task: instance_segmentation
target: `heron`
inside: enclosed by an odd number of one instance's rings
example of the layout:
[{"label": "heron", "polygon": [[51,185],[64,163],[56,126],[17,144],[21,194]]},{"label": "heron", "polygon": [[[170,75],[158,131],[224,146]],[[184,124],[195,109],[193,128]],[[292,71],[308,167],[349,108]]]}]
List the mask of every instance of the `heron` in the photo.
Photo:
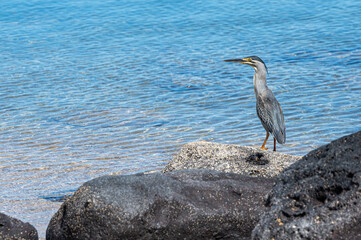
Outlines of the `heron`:
[{"label": "heron", "polygon": [[266,137],[260,149],[268,150],[265,146],[271,132],[274,139],[274,146],[273,151],[276,151],[276,141],[281,144],[284,144],[286,140],[286,132],[283,112],[279,103],[275,97],[272,91],[268,88],[266,79],[267,73],[267,69],[266,65],[263,60],[256,56],[251,56],[245,58],[239,59],[235,59],[223,60],[226,62],[234,62],[239,63],[246,64],[254,68],[255,72],[253,79],[253,82],[256,99],[256,106],[257,114],[263,126],[266,131]]}]

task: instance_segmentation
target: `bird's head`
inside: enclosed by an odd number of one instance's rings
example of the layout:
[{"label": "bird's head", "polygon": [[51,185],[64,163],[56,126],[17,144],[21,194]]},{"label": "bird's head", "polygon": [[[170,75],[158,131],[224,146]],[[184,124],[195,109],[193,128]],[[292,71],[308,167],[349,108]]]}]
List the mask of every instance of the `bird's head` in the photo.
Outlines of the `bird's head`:
[{"label": "bird's head", "polygon": [[245,58],[239,59],[235,59],[223,60],[226,62],[233,62],[245,64],[252,66],[256,71],[262,68],[266,68],[264,69],[268,72],[266,64],[263,61],[263,60],[256,56],[250,56]]}]

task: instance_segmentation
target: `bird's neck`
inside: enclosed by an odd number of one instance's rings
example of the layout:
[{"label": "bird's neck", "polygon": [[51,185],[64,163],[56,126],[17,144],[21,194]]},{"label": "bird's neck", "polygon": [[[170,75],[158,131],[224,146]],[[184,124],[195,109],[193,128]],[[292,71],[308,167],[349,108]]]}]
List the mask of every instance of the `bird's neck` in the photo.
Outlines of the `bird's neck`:
[{"label": "bird's neck", "polygon": [[257,96],[263,92],[264,91],[268,89],[267,83],[266,81],[266,77],[267,73],[266,69],[255,69],[255,74],[253,78],[253,83],[256,96]]}]

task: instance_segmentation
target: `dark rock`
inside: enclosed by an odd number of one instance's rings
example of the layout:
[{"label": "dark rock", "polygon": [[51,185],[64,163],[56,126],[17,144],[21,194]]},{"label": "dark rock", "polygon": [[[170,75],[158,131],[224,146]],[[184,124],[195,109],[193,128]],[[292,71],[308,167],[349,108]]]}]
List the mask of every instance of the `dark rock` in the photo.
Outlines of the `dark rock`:
[{"label": "dark rock", "polygon": [[104,176],[87,182],[76,191],[73,196],[66,200],[51,220],[46,233],[46,239],[142,239],[249,239],[252,231],[264,207],[262,203],[264,195],[272,188],[274,181],[270,178],[258,178],[206,170],[189,170],[167,173],[142,174],[126,176]]},{"label": "dark rock", "polygon": [[296,163],[287,169],[280,175],[277,183],[267,198],[267,207],[270,209],[264,214],[254,230],[252,236],[253,239],[275,239],[279,240],[286,239],[361,239],[361,131],[354,134],[338,139],[309,153]]},{"label": "dark rock", "polygon": [[29,223],[25,223],[19,220],[6,215],[2,213],[0,213],[0,239],[3,240],[37,240],[38,238],[38,233],[36,229],[30,224]]},{"label": "dark rock", "polygon": [[275,177],[284,169],[301,158],[298,156],[294,156],[277,152],[261,150],[257,148],[242,146],[227,144],[210,143],[210,142],[201,141],[185,144],[178,153],[168,164],[162,171],[167,172],[185,169],[206,169],[226,172],[230,172],[253,176],[270,177]]}]

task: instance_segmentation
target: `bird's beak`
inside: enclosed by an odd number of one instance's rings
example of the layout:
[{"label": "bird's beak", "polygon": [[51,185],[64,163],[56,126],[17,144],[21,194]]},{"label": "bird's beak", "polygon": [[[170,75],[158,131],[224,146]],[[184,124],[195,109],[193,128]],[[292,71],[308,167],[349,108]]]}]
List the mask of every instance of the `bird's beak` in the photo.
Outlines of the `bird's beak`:
[{"label": "bird's beak", "polygon": [[233,62],[247,64],[249,62],[250,62],[248,58],[244,58],[242,59],[235,59],[223,60],[226,62]]}]

